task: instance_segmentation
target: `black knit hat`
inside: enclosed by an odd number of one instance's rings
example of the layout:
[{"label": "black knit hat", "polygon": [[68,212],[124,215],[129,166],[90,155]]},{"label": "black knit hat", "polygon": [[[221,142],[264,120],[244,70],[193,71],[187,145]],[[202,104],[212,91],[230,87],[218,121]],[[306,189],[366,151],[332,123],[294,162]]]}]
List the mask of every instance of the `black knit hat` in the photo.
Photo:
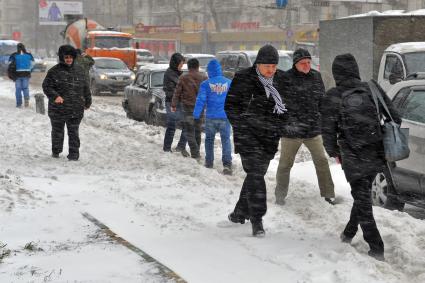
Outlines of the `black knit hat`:
[{"label": "black knit hat", "polygon": [[258,53],[255,61],[254,64],[278,64],[279,60],[279,56],[278,52],[274,46],[270,45],[266,45],[262,47],[261,47]]},{"label": "black knit hat", "polygon": [[74,59],[77,57],[77,53],[76,49],[72,46],[70,45],[63,45],[59,47],[58,54],[59,60],[60,62],[64,62],[64,56],[67,55],[71,55]]},{"label": "black knit hat", "polygon": [[308,50],[300,48],[296,50],[295,51],[293,54],[293,65],[294,65],[298,62],[303,59],[311,59],[311,56]]}]

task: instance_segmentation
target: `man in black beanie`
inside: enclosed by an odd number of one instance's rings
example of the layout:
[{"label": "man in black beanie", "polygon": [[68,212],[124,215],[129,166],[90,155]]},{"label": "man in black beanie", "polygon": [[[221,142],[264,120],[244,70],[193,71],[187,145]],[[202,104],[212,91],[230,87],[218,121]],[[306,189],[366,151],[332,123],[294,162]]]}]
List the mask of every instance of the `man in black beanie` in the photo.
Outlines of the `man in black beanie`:
[{"label": "man in black beanie", "polygon": [[58,52],[59,63],[51,68],[48,72],[42,84],[43,90],[48,99],[48,114],[51,121],[52,129],[51,135],[52,143],[52,158],[58,158],[63,149],[64,137],[64,128],[66,124],[68,133],[69,151],[67,158],[71,161],[77,161],[79,158],[79,149],[80,145],[79,132],[79,126],[84,115],[84,111],[90,108],[92,100],[88,82],[83,68],[74,62],[78,54],[75,48],[69,45],[61,45]]},{"label": "man in black beanie", "polygon": [[240,154],[243,169],[247,174],[242,187],[238,201],[233,211],[228,217],[231,222],[244,224],[246,219],[249,219],[252,225],[252,234],[256,237],[261,237],[265,235],[262,219],[267,210],[266,197],[266,186],[264,178],[271,160],[277,151],[280,135],[279,127],[281,127],[286,110],[280,94],[283,90],[282,79],[283,71],[277,69],[279,58],[277,50],[272,45],[266,45],[259,50],[256,60],[253,66],[240,71],[236,73],[228,92],[225,104],[225,112],[233,128],[233,135],[235,152]]},{"label": "man in black beanie", "polygon": [[290,173],[292,167],[297,153],[301,145],[304,144],[310,152],[315,166],[321,196],[329,203],[334,204],[334,186],[331,175],[328,162],[323,145],[321,130],[320,102],[325,93],[325,89],[321,76],[319,72],[311,69],[311,55],[306,49],[297,49],[293,55],[293,67],[284,74],[284,82],[286,86],[285,95],[285,102],[288,112],[285,116],[285,128],[281,142],[281,152],[279,164],[276,175],[276,182],[275,195],[277,204],[283,204],[288,192]]}]

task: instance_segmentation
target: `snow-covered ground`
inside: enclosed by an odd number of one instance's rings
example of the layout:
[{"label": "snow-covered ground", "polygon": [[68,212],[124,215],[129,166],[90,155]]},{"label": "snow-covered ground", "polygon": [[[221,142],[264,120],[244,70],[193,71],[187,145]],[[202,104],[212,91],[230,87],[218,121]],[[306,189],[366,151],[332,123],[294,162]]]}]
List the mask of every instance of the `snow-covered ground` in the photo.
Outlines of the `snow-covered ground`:
[{"label": "snow-covered ground", "polygon": [[214,169],[207,169],[190,158],[183,158],[180,154],[162,152],[163,128],[153,127],[126,118],[121,106],[101,97],[95,97],[92,108],[87,112],[80,129],[81,153],[79,162],[70,162],[66,160],[67,145],[60,159],[50,158],[50,123],[47,115],[35,114],[33,97],[30,109],[16,109],[13,84],[0,78],[0,241],[7,246],[0,249],[0,282],[169,282],[155,264],[147,262],[140,255],[113,241],[82,215],[88,213],[106,225],[115,233],[168,267],[189,282],[360,282],[425,282],[425,222],[404,213],[375,208],[375,216],[386,246],[386,262],[377,261],[367,255],[368,248],[360,231],[351,245],[340,243],[339,235],[348,219],[352,201],[348,186],[339,165],[331,164],[339,205],[331,206],[320,198],[312,162],[298,162],[293,168],[290,192],[285,206],[275,206],[273,192],[278,156],[272,162],[266,179],[268,188],[268,212],[264,219],[266,238],[252,238],[250,224],[238,225],[229,223],[226,218],[237,200],[244,175],[238,156],[234,156],[235,172],[233,176],[221,175],[220,148],[216,147],[216,163]]}]

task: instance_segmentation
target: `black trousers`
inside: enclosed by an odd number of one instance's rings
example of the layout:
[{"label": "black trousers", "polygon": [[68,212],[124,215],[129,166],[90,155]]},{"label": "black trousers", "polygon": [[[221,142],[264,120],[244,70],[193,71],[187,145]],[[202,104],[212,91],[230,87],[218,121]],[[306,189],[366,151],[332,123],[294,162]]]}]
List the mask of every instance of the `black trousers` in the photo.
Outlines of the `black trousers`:
[{"label": "black trousers", "polygon": [[270,161],[266,155],[260,152],[256,153],[240,154],[243,168],[246,173],[247,174],[242,187],[239,198],[234,211],[237,214],[245,216],[246,218],[250,218],[251,222],[260,221],[267,211],[266,192],[266,186],[264,177],[267,171]]},{"label": "black trousers", "polygon": [[52,143],[52,153],[60,153],[63,151],[64,135],[64,128],[66,124],[68,135],[69,149],[69,153],[68,158],[79,159],[79,149],[80,145],[79,132],[79,126],[81,122],[82,118],[58,119],[54,119],[50,119],[52,127],[51,137]]},{"label": "black trousers", "polygon": [[379,253],[384,252],[384,244],[377,228],[373,214],[371,194],[371,186],[374,179],[375,175],[365,176],[350,183],[351,189],[351,193],[354,199],[349,222],[347,224],[344,233],[347,237],[353,238],[358,230],[358,224],[362,228],[364,240],[369,244],[371,250]]},{"label": "black trousers", "polygon": [[193,113],[191,112],[184,112],[184,121],[183,126],[186,132],[186,136],[188,144],[189,144],[191,155],[191,157],[195,158],[199,157],[200,153],[201,135],[201,124],[200,120],[194,120]]}]

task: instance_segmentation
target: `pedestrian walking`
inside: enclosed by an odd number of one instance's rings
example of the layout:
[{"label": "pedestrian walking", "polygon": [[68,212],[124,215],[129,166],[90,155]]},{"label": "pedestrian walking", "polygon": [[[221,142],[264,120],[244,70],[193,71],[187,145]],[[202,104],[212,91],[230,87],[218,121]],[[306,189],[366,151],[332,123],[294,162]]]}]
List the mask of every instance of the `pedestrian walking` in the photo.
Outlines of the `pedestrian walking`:
[{"label": "pedestrian walking", "polygon": [[223,174],[230,175],[232,174],[232,166],[231,143],[230,139],[231,131],[231,127],[224,109],[224,105],[231,82],[232,81],[223,76],[220,64],[217,59],[212,59],[207,66],[207,70],[209,79],[201,83],[193,113],[194,119],[199,121],[205,107],[206,108],[205,135],[205,167],[209,168],[213,168],[214,162],[214,146],[215,136],[217,132],[221,135],[220,136],[222,147],[222,154]]},{"label": "pedestrian walking", "polygon": [[89,81],[89,72],[91,68],[95,63],[94,59],[91,56],[84,52],[80,49],[76,49],[77,53],[77,56],[75,60],[75,63],[79,65],[83,68],[85,75],[88,81]]},{"label": "pedestrian walking", "polygon": [[283,71],[277,69],[279,58],[278,52],[272,45],[265,45],[259,51],[253,66],[242,70],[236,73],[228,92],[225,104],[225,112],[233,128],[233,139],[236,153],[240,154],[243,169],[247,174],[243,183],[239,198],[233,212],[229,214],[229,221],[243,224],[247,218],[251,222],[253,236],[260,237],[265,235],[262,220],[267,211],[266,194],[266,186],[264,178],[271,160],[277,151],[279,142],[282,119],[286,110],[281,97]]},{"label": "pedestrian walking", "polygon": [[278,168],[276,174],[276,182],[275,195],[277,204],[283,205],[289,189],[290,173],[294,163],[296,154],[303,143],[311,154],[315,168],[321,197],[330,203],[334,205],[335,192],[327,157],[324,150],[321,132],[320,102],[325,93],[324,85],[320,74],[318,71],[311,69],[311,54],[306,50],[300,48],[293,53],[293,67],[285,73],[284,77],[285,89],[285,105],[288,110],[285,116],[285,130],[281,142],[281,153]]},{"label": "pedestrian walking", "polygon": [[48,99],[48,114],[51,121],[52,129],[51,135],[52,145],[52,157],[57,158],[63,150],[64,134],[64,128],[66,124],[68,133],[69,151],[68,160],[75,161],[79,160],[79,149],[80,145],[79,132],[79,126],[83,117],[84,113],[91,105],[92,101],[88,82],[81,66],[75,64],[75,59],[77,55],[75,48],[69,45],[62,45],[58,50],[59,63],[51,68],[48,72],[43,82],[43,90]]},{"label": "pedestrian walking", "polygon": [[[173,95],[178,82],[179,78],[183,72],[181,70],[185,62],[185,58],[179,53],[175,53],[170,57],[169,67],[166,71],[164,75],[163,84],[163,89],[166,96],[165,100],[167,121],[166,130],[164,137],[163,150],[166,152],[172,152],[171,147],[172,145],[177,124],[183,119],[182,109],[180,104],[177,105],[175,113],[171,111],[171,104]],[[183,127],[180,137],[179,141],[175,150],[181,152],[185,156],[189,156],[189,154],[186,150],[186,146],[187,142],[185,129]]]},{"label": "pedestrian walking", "polygon": [[[376,115],[376,109],[369,86],[366,82],[360,82],[359,68],[355,59],[351,54],[337,55],[332,64],[332,71],[336,86],[328,91],[321,102],[322,124],[322,133],[325,148],[328,154],[341,162],[346,178],[350,185],[352,196],[354,200],[349,221],[340,236],[343,242],[351,243],[352,238],[356,235],[359,224],[363,232],[363,236],[370,248],[368,254],[379,260],[384,260],[384,245],[373,215],[371,193],[371,185],[377,173],[386,171],[386,165],[382,140],[382,135],[377,135],[376,130],[369,130],[379,128],[379,117],[367,118],[371,115]],[[357,91],[365,92],[365,99],[352,99],[350,103],[343,105],[351,105],[350,110],[343,113],[358,114],[357,120],[350,119],[354,127],[348,127],[341,117],[342,109],[342,98],[345,93]],[[397,123],[401,123],[400,115],[393,108],[389,99],[381,89],[382,94],[392,116]],[[365,124],[365,118],[372,127],[362,127],[356,130],[356,125]],[[348,132],[346,132],[355,130],[355,133]]]},{"label": "pedestrian walking", "polygon": [[190,148],[191,158],[200,159],[201,129],[201,123],[199,119],[194,119],[193,113],[200,84],[208,78],[199,71],[199,62],[196,58],[192,58],[187,61],[188,73],[180,76],[172,99],[171,108],[171,112],[176,112],[178,103],[182,104],[183,118],[183,125],[188,143]]},{"label": "pedestrian walking", "polygon": [[13,53],[9,58],[9,64],[14,67],[14,70],[9,70],[9,72],[14,73],[8,75],[14,80],[15,84],[16,107],[21,108],[22,106],[22,95],[24,98],[24,106],[29,108],[29,83],[31,76],[31,72],[34,65],[34,59],[31,53],[27,52],[25,46],[21,43],[17,43],[17,52]]}]

